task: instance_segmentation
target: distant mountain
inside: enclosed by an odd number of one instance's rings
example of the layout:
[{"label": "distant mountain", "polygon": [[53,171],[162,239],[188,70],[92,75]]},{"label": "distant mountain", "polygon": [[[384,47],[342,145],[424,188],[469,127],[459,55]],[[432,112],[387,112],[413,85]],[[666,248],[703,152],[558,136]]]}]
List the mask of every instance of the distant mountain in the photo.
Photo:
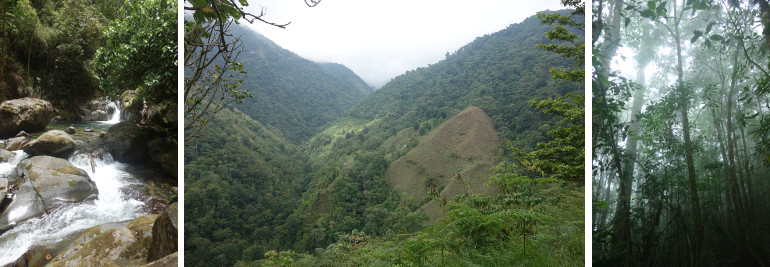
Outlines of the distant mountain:
[{"label": "distant mountain", "polygon": [[363,93],[368,94],[372,92],[373,88],[370,86],[351,70],[345,66],[341,64],[335,63],[319,63],[320,66],[329,71],[336,76],[352,85]]},{"label": "distant mountain", "polygon": [[276,129],[294,143],[300,143],[320,131],[325,124],[337,118],[372,91],[358,76],[343,65],[327,63],[320,64],[305,59],[279,46],[262,35],[240,25],[235,25],[231,28],[233,36],[240,36],[245,51],[239,57],[249,75],[241,86],[251,92],[254,98],[245,100],[238,108],[243,112],[258,121]]}]

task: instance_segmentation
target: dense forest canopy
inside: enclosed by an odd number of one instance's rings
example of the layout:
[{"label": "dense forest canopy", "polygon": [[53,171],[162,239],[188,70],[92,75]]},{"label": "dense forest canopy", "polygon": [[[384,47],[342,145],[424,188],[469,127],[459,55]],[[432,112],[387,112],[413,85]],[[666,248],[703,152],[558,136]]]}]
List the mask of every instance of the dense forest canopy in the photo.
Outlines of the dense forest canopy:
[{"label": "dense forest canopy", "polygon": [[770,12],[767,1],[707,1],[701,0],[675,1],[594,1],[593,72],[593,207],[593,264],[606,265],[750,265],[763,266],[769,263],[770,235],[766,229],[768,184],[768,140],[770,129],[768,98],[770,91],[770,26]]}]

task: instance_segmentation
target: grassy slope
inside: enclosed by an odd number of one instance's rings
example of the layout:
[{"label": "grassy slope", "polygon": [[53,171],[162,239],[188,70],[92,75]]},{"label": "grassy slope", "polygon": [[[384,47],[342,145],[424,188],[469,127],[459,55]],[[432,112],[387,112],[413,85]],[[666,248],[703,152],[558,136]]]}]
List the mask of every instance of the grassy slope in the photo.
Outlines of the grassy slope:
[{"label": "grassy slope", "polygon": [[[492,126],[492,120],[483,110],[475,106],[471,106],[445,122],[420,140],[419,144],[389,166],[386,172],[387,180],[395,189],[419,200],[424,198],[428,189],[434,181],[441,191],[441,195],[449,200],[453,199],[457,195],[468,191],[468,187],[457,179],[458,175],[464,180],[469,180],[470,193],[492,193],[496,191],[491,187],[484,184],[494,163],[499,141],[497,134]],[[443,215],[437,204],[432,200],[421,208],[429,217],[433,221]]]}]

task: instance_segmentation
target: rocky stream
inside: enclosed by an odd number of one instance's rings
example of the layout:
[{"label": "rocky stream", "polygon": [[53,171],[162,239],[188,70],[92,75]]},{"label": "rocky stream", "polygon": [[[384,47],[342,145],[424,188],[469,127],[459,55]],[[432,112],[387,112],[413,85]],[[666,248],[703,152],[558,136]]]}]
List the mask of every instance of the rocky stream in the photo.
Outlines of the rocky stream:
[{"label": "rocky stream", "polygon": [[[0,266],[101,266],[105,265],[134,266],[177,266],[177,238],[176,135],[168,133],[174,127],[163,127],[176,122],[162,119],[163,110],[148,115],[146,106],[142,109],[136,108],[138,101],[129,98],[118,101],[94,105],[105,110],[86,112],[82,122],[49,122],[56,114],[46,101],[28,98],[5,101],[0,106]],[[133,115],[121,114],[121,105],[134,110]]]}]

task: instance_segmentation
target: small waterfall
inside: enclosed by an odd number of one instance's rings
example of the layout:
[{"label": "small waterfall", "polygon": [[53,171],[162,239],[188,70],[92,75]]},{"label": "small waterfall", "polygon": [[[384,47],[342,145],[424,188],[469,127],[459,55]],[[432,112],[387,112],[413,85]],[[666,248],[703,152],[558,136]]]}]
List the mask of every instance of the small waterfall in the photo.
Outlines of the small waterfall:
[{"label": "small waterfall", "polygon": [[115,111],[112,116],[110,120],[105,122],[105,123],[110,124],[115,124],[119,122],[120,122],[120,116],[121,108],[120,101],[116,101],[114,102],[116,107]]},{"label": "small waterfall", "polygon": [[[35,245],[51,245],[70,237],[70,235],[78,231],[106,223],[129,220],[144,215],[141,209],[144,204],[138,200],[130,199],[124,199],[121,189],[136,182],[126,170],[127,165],[114,161],[109,153],[100,153],[96,152],[98,156],[91,153],[82,153],[71,156],[69,160],[73,165],[86,171],[97,186],[99,191],[99,196],[97,200],[63,206],[43,216],[25,221],[6,232],[0,235],[0,265],[4,265],[16,260],[31,247]],[[18,162],[17,160],[10,169],[12,170]],[[4,173],[0,172],[0,177],[4,177]],[[25,157],[25,154],[19,157]]]},{"label": "small waterfall", "polygon": [[12,174],[15,168],[15,167],[20,161],[28,156],[23,150],[17,150],[13,151],[9,151],[12,153],[12,157],[7,161],[9,162],[4,162],[0,163],[0,178],[3,178]]}]

